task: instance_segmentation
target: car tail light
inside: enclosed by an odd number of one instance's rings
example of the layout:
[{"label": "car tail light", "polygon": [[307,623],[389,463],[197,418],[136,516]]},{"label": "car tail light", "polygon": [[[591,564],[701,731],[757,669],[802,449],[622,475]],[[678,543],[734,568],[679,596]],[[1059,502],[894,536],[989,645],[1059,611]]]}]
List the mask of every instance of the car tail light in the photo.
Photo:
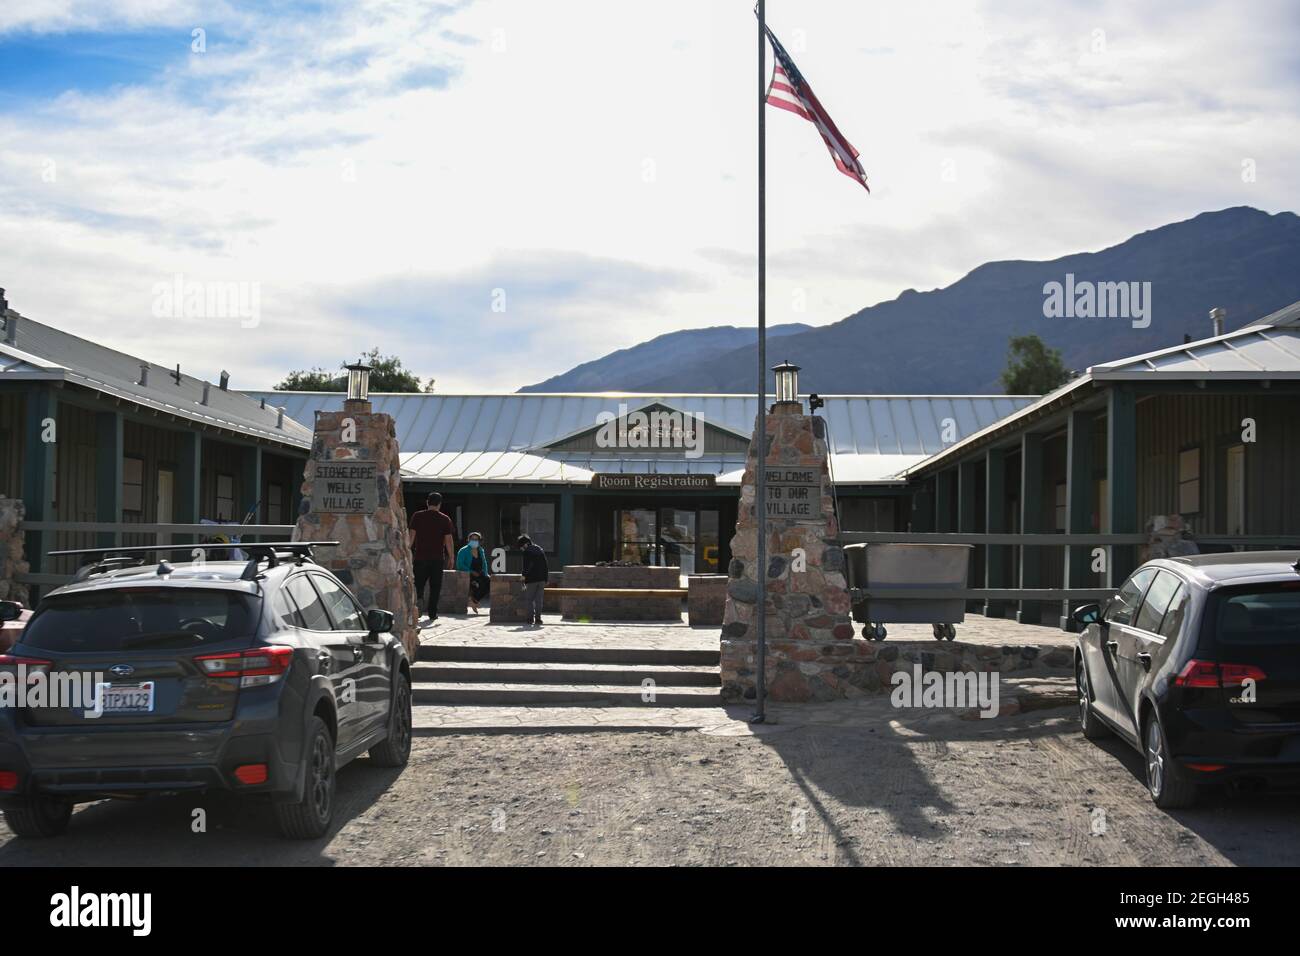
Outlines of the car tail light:
[{"label": "car tail light", "polygon": [[239,765],[234,772],[235,777],[243,784],[248,785],[264,784],[268,778],[268,769],[266,764]]},{"label": "car tail light", "polygon": [[18,790],[18,776],[16,772],[12,771],[0,771],[0,792],[11,792]]},{"label": "car tail light", "polygon": [[37,674],[48,676],[53,663],[48,660],[24,657],[7,654],[0,654],[0,673],[8,673],[13,675],[15,679],[21,674],[25,674],[28,682]]},{"label": "car tail light", "polygon": [[1246,680],[1260,681],[1265,679],[1266,675],[1261,668],[1251,665],[1226,663],[1222,664],[1198,660],[1189,660],[1173,682],[1179,686],[1195,688],[1218,688],[1222,686],[1233,687],[1241,686]]},{"label": "car tail light", "polygon": [[194,660],[208,677],[240,678],[240,687],[264,686],[278,681],[287,670],[291,662],[294,648],[287,646],[269,645],[242,651],[198,656]]}]

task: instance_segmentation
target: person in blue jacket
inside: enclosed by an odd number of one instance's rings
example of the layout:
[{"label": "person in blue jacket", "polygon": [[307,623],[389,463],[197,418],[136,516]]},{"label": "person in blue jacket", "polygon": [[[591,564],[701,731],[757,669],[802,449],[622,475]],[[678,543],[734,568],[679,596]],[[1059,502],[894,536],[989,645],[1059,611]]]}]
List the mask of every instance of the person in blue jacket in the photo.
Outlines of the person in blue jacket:
[{"label": "person in blue jacket", "polygon": [[456,553],[455,564],[456,570],[470,573],[469,594],[469,604],[474,613],[478,614],[480,602],[488,595],[490,588],[490,578],[486,550],[482,545],[482,536],[477,532],[470,532],[467,543]]}]

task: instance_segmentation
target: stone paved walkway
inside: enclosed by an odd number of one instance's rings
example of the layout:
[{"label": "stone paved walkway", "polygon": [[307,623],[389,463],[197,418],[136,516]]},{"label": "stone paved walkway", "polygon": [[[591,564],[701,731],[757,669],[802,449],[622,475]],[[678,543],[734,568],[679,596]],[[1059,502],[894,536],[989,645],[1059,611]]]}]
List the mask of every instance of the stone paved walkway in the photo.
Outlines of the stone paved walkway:
[{"label": "stone paved walkway", "polygon": [[[443,616],[434,624],[421,629],[421,642],[427,644],[459,644],[472,643],[518,645],[585,646],[615,646],[696,649],[715,649],[719,647],[720,627],[689,627],[684,618],[678,623],[604,622],[579,623],[543,618],[545,625],[538,629],[518,624],[489,624],[486,612],[478,616]],[[991,618],[968,614],[964,623],[957,625],[957,642],[990,646],[1015,645],[1035,645],[1042,648],[1073,647],[1075,636],[1056,627],[1018,624],[1014,620]],[[888,626],[886,645],[920,642],[930,646],[937,645],[929,625],[897,624]]]}]

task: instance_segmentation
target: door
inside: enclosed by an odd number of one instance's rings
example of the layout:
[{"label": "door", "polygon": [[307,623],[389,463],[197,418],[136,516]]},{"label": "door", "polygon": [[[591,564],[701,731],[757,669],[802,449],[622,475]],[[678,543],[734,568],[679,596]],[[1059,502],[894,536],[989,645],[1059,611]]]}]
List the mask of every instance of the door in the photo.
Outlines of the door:
[{"label": "door", "polygon": [[1174,573],[1160,569],[1152,580],[1131,625],[1124,628],[1119,640],[1118,663],[1119,687],[1122,695],[1121,710],[1132,718],[1136,732],[1136,716],[1141,695],[1150,674],[1158,670],[1173,645],[1162,635],[1162,625],[1167,613],[1179,595],[1182,583]]},{"label": "door", "polygon": [[702,509],[699,511],[695,573],[712,574],[720,573],[721,548],[719,511],[715,509]]},{"label": "door", "polygon": [[670,506],[659,509],[658,522],[658,540],[659,556],[658,565],[680,567],[680,574],[696,574],[697,535],[696,514],[694,510],[681,510]]},{"label": "door", "polygon": [[357,741],[364,709],[359,699],[362,664],[360,653],[345,631],[336,630],[322,598],[311,580],[313,575],[301,573],[287,579],[284,589],[296,605],[306,630],[300,632],[315,648],[320,670],[331,682],[335,700],[338,738],[336,747],[341,751],[349,748]]},{"label": "door", "polygon": [[647,565],[657,563],[657,547],[658,527],[656,510],[647,508],[616,509],[614,516],[615,560]]},{"label": "door", "polygon": [[1132,645],[1135,639],[1131,629],[1146,590],[1157,573],[1155,568],[1143,568],[1126,580],[1117,593],[1104,608],[1102,620],[1097,626],[1098,640],[1085,642],[1085,653],[1097,711],[1118,726],[1133,733],[1134,722],[1127,697],[1122,688],[1121,661],[1125,653],[1133,657],[1138,652],[1131,648],[1124,652],[1125,644]]},{"label": "door", "polygon": [[390,687],[388,668],[387,643],[382,640],[368,641],[364,612],[350,594],[332,578],[321,574],[311,574],[312,579],[321,594],[335,630],[344,633],[357,665],[355,692],[359,713],[358,737],[364,737],[386,721]]}]

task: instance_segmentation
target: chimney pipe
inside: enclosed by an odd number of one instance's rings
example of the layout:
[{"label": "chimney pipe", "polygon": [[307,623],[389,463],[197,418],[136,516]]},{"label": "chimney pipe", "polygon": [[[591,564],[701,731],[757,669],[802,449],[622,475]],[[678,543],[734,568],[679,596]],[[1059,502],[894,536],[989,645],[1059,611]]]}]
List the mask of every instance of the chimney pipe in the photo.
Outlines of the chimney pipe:
[{"label": "chimney pipe", "polygon": [[142,387],[148,387],[148,381],[149,365],[146,363],[140,363],[140,378],[136,384]]},{"label": "chimney pipe", "polygon": [[230,373],[224,370],[220,374],[219,386],[220,390],[227,391],[230,377]]},{"label": "chimney pipe", "polygon": [[1209,315],[1213,324],[1214,333],[1215,338],[1224,334],[1224,320],[1227,314],[1225,309],[1218,307],[1211,309]]},{"label": "chimney pipe", "polygon": [[5,340],[8,345],[13,346],[17,346],[17,338],[19,318],[16,313],[6,317],[5,322],[6,336]]},{"label": "chimney pipe", "polygon": [[203,386],[201,404],[205,406],[209,404],[209,398],[211,383],[204,380]]},{"label": "chimney pipe", "polygon": [[278,429],[283,429],[284,425],[284,419],[285,411],[284,407],[278,407],[277,426]]}]

